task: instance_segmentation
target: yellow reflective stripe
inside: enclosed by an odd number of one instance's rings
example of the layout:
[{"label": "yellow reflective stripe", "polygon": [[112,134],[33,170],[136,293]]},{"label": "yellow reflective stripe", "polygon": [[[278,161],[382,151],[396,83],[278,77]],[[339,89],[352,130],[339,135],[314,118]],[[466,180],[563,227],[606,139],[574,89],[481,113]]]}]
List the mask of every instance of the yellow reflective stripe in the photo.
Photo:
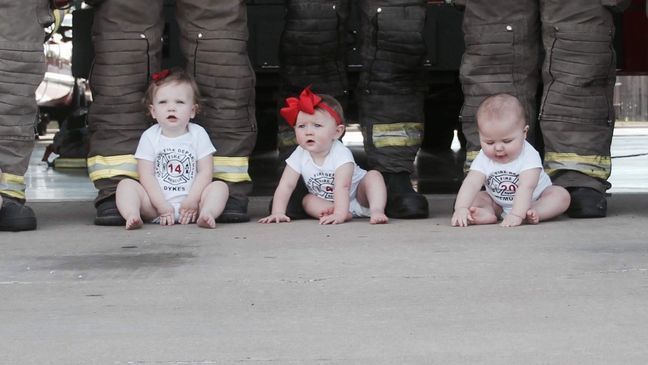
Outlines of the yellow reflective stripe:
[{"label": "yellow reflective stripe", "polygon": [[54,160],[54,167],[57,168],[87,168],[87,160],[84,158],[63,158],[59,157]]},{"label": "yellow reflective stripe", "polygon": [[118,176],[125,176],[138,179],[137,168],[137,162],[133,155],[120,155],[116,156],[95,156],[88,158],[87,163],[90,180],[95,181],[101,179],[112,178]]},{"label": "yellow reflective stripe", "polygon": [[7,173],[0,173],[0,193],[12,197],[20,199],[25,199],[25,189],[24,176],[20,176]]},{"label": "yellow reflective stripe", "polygon": [[562,170],[574,170],[593,177],[606,180],[611,175],[611,156],[584,155],[580,155],[573,153],[546,152],[545,155],[545,171],[551,176]]},{"label": "yellow reflective stripe", "polygon": [[249,157],[236,157],[214,156],[213,159],[213,177],[225,181],[233,183],[247,181],[251,181],[248,171]]},{"label": "yellow reflective stripe", "polygon": [[408,122],[410,123],[373,124],[373,135],[372,137],[373,143],[376,148],[389,147],[412,146],[420,145],[422,141],[423,131],[423,123]]},{"label": "yellow reflective stripe", "polygon": [[470,164],[476,158],[480,151],[467,151],[466,154],[466,162]]},{"label": "yellow reflective stripe", "polygon": [[463,169],[464,174],[467,174],[470,170],[471,165],[472,163],[476,158],[480,151],[467,151],[466,154],[466,158],[464,162]]}]

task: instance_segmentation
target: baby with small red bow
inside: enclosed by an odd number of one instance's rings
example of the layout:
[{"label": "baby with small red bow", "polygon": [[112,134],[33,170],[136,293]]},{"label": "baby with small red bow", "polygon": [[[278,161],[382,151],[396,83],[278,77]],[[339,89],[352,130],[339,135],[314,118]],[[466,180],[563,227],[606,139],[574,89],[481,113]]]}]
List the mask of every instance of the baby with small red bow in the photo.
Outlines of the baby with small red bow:
[{"label": "baby with small red bow", "polygon": [[141,227],[145,221],[165,225],[197,223],[200,227],[215,228],[215,219],[222,213],[229,194],[227,185],[221,181],[212,181],[213,169],[212,155],[216,150],[204,128],[192,122],[199,110],[200,95],[196,83],[192,77],[182,69],[164,70],[154,74],[145,95],[144,101],[149,113],[157,122],[142,134],[135,155],[139,180],[124,179],[117,185],[116,198],[117,208],[126,221],[126,229],[135,229]]},{"label": "baby with small red bow", "polygon": [[308,87],[301,92],[298,98],[292,97],[286,99],[287,106],[281,109],[281,116],[294,128],[298,146],[286,161],[286,166],[274,195],[271,214],[259,220],[260,223],[274,223],[289,222],[290,218],[285,214],[290,197],[301,177],[309,192],[301,202],[308,215],[318,219],[320,224],[339,224],[350,220],[354,217],[369,217],[370,224],[380,224],[387,223],[388,219],[384,212],[387,196],[385,184],[380,172],[375,170],[365,171],[356,164],[350,150],[339,140],[345,131],[343,111],[339,102],[331,96],[314,94]]}]

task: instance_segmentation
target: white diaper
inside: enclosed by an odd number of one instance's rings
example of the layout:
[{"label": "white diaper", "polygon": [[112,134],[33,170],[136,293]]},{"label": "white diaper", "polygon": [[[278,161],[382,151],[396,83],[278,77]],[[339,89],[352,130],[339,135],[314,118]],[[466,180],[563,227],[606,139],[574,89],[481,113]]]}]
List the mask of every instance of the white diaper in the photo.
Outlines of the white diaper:
[{"label": "white diaper", "polygon": [[[171,203],[172,206],[174,210],[174,215],[175,223],[178,223],[179,221],[179,217],[180,203]],[[152,218],[151,223],[159,224],[160,223],[160,219],[161,218],[157,217],[153,219]]]},{"label": "white diaper", "polygon": [[358,199],[352,199],[350,202],[349,206],[349,210],[355,218],[370,217],[370,209],[367,207],[362,206],[357,200]]}]

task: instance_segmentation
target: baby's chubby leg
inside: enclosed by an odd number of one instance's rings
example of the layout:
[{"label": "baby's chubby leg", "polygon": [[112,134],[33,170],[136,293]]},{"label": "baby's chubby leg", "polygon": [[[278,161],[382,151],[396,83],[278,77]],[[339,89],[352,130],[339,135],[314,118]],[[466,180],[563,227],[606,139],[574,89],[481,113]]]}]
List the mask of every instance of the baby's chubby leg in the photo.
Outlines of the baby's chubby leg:
[{"label": "baby's chubby leg", "polygon": [[356,198],[361,205],[370,209],[370,224],[383,224],[388,222],[388,218],[385,213],[385,209],[387,198],[387,192],[384,180],[381,173],[376,170],[370,170],[361,181],[358,187]]},{"label": "baby's chubby leg", "polygon": [[156,217],[157,213],[150,200],[147,193],[140,183],[132,179],[124,179],[119,182],[116,191],[116,203],[118,210],[122,216],[126,220],[126,224],[125,228],[128,230],[140,228],[143,224],[142,215],[148,218]]},{"label": "baby's chubby leg", "polygon": [[[313,195],[309,193],[303,198],[302,203],[304,209],[309,216],[319,219],[325,216],[330,215],[334,213],[334,203],[318,197]],[[349,211],[345,220],[347,221],[352,219],[352,215]]]},{"label": "baby's chubby leg", "polygon": [[223,211],[229,195],[229,190],[227,185],[221,181],[213,181],[202,191],[200,202],[200,212],[196,222],[199,227],[208,228],[215,228],[216,226],[215,220]]},{"label": "baby's chubby leg", "polygon": [[308,215],[314,218],[319,218],[324,215],[328,215],[333,213],[334,209],[334,203],[326,200],[313,195],[309,193],[305,195],[302,201],[302,205],[304,209]]},{"label": "baby's chubby leg", "polygon": [[484,224],[492,224],[497,223],[499,215],[501,214],[501,209],[494,202],[487,192],[483,191],[480,191],[475,198],[470,208],[469,209],[471,217],[468,223],[477,225]]},{"label": "baby's chubby leg", "polygon": [[570,196],[567,190],[560,186],[554,185],[545,189],[537,200],[533,202],[531,207],[527,212],[525,222],[531,224],[536,224],[542,221],[548,220],[558,216],[566,211],[570,204]]}]

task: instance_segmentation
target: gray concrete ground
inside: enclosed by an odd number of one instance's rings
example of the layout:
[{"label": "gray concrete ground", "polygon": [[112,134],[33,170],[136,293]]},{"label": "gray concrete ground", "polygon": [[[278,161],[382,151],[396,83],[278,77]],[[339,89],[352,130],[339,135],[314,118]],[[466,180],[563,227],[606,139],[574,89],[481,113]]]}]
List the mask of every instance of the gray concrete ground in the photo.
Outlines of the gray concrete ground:
[{"label": "gray concrete ground", "polygon": [[[312,220],[276,225],[251,223],[222,225],[211,231],[192,226],[160,227],[152,224],[132,233],[116,227],[98,227],[91,224],[94,210],[90,202],[33,202],[40,224],[35,232],[0,233],[0,364],[238,364],[242,363],[301,364],[646,364],[648,360],[648,194],[616,194],[610,198],[609,218],[590,220],[561,219],[537,225],[506,229],[495,226],[456,228],[448,226],[454,195],[428,195],[433,218],[413,221],[393,220],[386,226],[371,226],[363,219],[338,226],[320,226]],[[264,214],[270,197],[255,197],[250,210],[256,218]]]}]

